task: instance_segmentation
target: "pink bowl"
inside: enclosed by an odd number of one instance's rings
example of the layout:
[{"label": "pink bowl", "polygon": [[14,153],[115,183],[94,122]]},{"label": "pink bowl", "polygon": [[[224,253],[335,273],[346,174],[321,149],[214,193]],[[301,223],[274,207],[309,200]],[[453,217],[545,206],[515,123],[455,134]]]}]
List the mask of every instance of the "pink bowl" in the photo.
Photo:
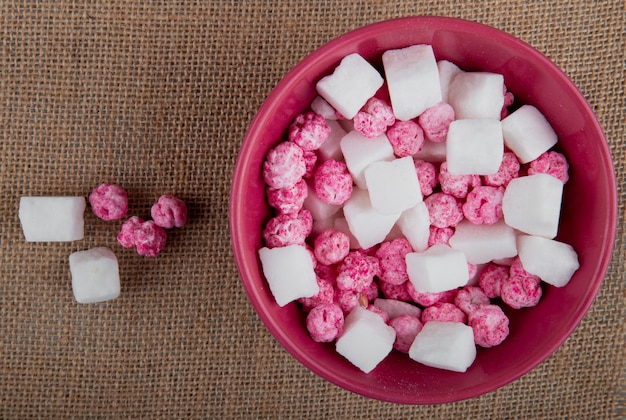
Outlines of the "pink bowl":
[{"label": "pink bowl", "polygon": [[[234,254],[244,287],[258,315],[281,345],[305,366],[320,376],[343,388],[370,398],[405,404],[437,404],[467,399],[490,392],[519,378],[548,358],[576,328],[595,299],[609,264],[615,238],[617,215],[616,181],[609,149],[601,128],[592,110],[579,90],[558,67],[531,46],[502,31],[473,22],[443,17],[409,17],[374,24],[352,31],[329,42],[304,59],[281,80],[262,105],[250,126],[240,151],[233,177],[230,208],[230,224]],[[262,245],[261,230],[272,214],[265,201],[261,169],[267,151],[281,141],[294,116],[306,110],[316,95],[315,84],[321,77],[330,74],[344,56],[355,51],[381,69],[381,56],[384,51],[423,43],[432,45],[437,59],[448,59],[465,70],[497,72],[504,75],[506,84],[518,102],[532,104],[544,113],[559,136],[559,148],[570,161],[570,179],[565,188],[558,240],[571,244],[577,250],[581,266],[567,286],[559,289],[546,285],[541,303],[533,308],[506,311],[510,318],[510,335],[501,345],[488,349],[479,348],[477,358],[466,373],[458,373],[430,368],[412,361],[405,355],[394,351],[369,374],[365,374],[335,352],[334,345],[315,343],[306,332],[304,314],[295,302],[281,308],[276,304],[263,276],[257,252]]]}]

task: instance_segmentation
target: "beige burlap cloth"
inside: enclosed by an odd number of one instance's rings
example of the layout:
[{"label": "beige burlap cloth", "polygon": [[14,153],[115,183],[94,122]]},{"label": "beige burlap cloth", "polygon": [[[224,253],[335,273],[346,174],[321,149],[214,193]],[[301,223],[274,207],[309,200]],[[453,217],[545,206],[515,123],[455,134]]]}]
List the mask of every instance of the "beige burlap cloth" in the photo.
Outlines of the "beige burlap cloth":
[{"label": "beige burlap cloth", "polygon": [[[0,418],[106,417],[111,418],[448,418],[452,419],[525,418],[619,418],[624,399],[624,190],[626,186],[624,57],[626,24],[623,1],[571,2],[498,1],[480,2],[443,0],[430,5],[415,1],[88,1],[2,1],[0,11],[0,218]],[[255,314],[240,283],[230,247],[228,209],[231,174],[246,128],[267,94],[292,66],[331,38],[368,23],[408,15],[447,15],[479,21],[512,33],[545,53],[571,77],[592,104],[605,130],[614,158],[620,193],[620,222],[613,260],[597,300],[577,330],[552,357],[521,379],[489,394],[471,400],[436,406],[402,406],[367,399],[339,388],[314,375],[281,348]],[[164,253],[156,259],[145,259],[115,244],[120,222],[102,222],[86,211],[86,238],[74,243],[38,244],[24,242],[17,213],[20,195],[86,195],[100,182],[117,182],[128,190],[131,214],[149,217],[149,207],[161,193],[174,193],[190,205],[190,224],[171,233]],[[73,299],[67,261],[70,252],[105,245],[116,251],[123,280],[121,297],[107,304],[79,305]]]}]

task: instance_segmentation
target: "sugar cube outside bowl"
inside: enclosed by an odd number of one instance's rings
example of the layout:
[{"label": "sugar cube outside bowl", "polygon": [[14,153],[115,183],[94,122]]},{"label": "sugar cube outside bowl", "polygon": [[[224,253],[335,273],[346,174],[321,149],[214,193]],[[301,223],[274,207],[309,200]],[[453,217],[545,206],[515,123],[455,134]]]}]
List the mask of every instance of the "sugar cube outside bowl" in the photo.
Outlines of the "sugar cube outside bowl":
[{"label": "sugar cube outside bowl", "polygon": [[[404,404],[436,404],[463,400],[491,392],[516,380],[543,362],[571,335],[592,304],[601,286],[611,259],[617,223],[617,190],[611,155],[600,124],[583,95],[574,84],[556,65],[534,48],[511,35],[479,23],[454,18],[416,16],[375,23],[343,35],[322,46],[300,62],[282,79],[268,96],[251,123],[242,145],[234,171],[231,189],[230,220],[232,248],[243,286],[259,317],[280,344],[305,366],[321,377],[347,390],[370,398]],[[357,52],[381,71],[383,51],[411,46],[416,44],[432,44],[436,58],[448,60],[467,71],[484,71],[502,74],[506,85],[520,104],[531,104],[541,111],[553,127],[559,138],[558,150],[566,156],[570,164],[570,179],[565,186],[557,240],[570,244],[578,253],[580,266],[566,287],[546,287],[540,305],[519,311],[505,309],[510,319],[510,335],[502,344],[488,349],[478,348],[475,362],[463,373],[432,368],[410,360],[407,355],[394,351],[369,373],[364,373],[336,352],[333,343],[317,343],[310,338],[305,327],[305,316],[296,302],[278,306],[264,278],[257,251],[263,246],[261,231],[272,213],[265,200],[265,186],[261,176],[263,160],[268,150],[284,139],[287,128],[296,115],[306,110],[317,95],[315,85],[318,80],[331,73],[344,56]]]}]

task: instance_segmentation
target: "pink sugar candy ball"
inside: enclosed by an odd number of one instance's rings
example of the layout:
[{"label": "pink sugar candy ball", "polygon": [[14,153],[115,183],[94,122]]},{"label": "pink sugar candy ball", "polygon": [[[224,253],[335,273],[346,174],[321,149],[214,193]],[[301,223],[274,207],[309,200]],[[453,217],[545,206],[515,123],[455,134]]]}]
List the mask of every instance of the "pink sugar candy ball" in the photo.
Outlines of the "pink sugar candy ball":
[{"label": "pink sugar candy ball", "polygon": [[423,325],[420,319],[415,316],[404,314],[389,321],[389,325],[396,331],[396,338],[393,345],[394,349],[407,354],[416,336],[422,329]]},{"label": "pink sugar candy ball", "polygon": [[568,171],[569,167],[568,163],[564,155],[557,152],[552,151],[548,152],[545,152],[536,159],[530,162],[528,170],[528,175],[543,173],[550,175],[558,179],[565,184],[569,179]]},{"label": "pink sugar candy ball", "polygon": [[438,173],[437,169],[433,163],[425,161],[416,159],[414,163],[416,170],[421,191],[424,196],[428,196],[432,194],[434,189],[438,183]]},{"label": "pink sugar candy ball", "polygon": [[501,282],[501,299],[510,307],[517,309],[536,306],[539,302],[542,296],[541,279],[534,275],[529,274],[524,270],[518,256],[514,261],[510,268],[510,276]]},{"label": "pink sugar candy ball", "polygon": [[388,127],[393,125],[395,122],[395,116],[392,107],[385,101],[376,97],[372,97],[367,101],[362,110],[357,113],[353,119],[354,125],[354,129],[367,138],[374,138],[384,134]]},{"label": "pink sugar candy ball", "polygon": [[492,225],[503,217],[502,203],[505,187],[477,186],[467,196],[466,201],[462,207],[465,218],[473,224],[481,224]]},{"label": "pink sugar candy ball", "polygon": [[438,302],[447,303],[454,303],[455,299],[456,296],[459,290],[460,289],[451,289],[451,290],[440,292],[441,296]]},{"label": "pink sugar candy ball", "polygon": [[401,157],[412,156],[419,152],[422,148],[424,143],[424,136],[422,128],[418,124],[411,120],[405,121],[396,121],[395,124],[388,129],[386,134],[389,141],[392,146],[395,156],[401,158]]},{"label": "pink sugar candy ball", "polygon": [[479,285],[487,297],[492,298],[496,298],[500,297],[501,291],[501,284],[508,279],[510,269],[509,267],[492,263],[488,263],[481,272],[479,279]]},{"label": "pink sugar candy ball", "polygon": [[122,247],[129,248],[136,246],[136,232],[141,226],[145,221],[136,216],[132,216],[123,223],[121,227],[120,232],[117,236],[117,241]]},{"label": "pink sugar candy ball", "polygon": [[342,205],[350,198],[353,188],[353,181],[345,163],[329,159],[321,164],[316,170],[314,176],[314,191],[318,198],[326,203],[333,205]]},{"label": "pink sugar candy ball", "polygon": [[324,117],[314,112],[308,112],[296,116],[288,131],[288,136],[289,140],[301,147],[305,151],[313,151],[318,149],[329,136],[331,131]]},{"label": "pink sugar candy ball", "polygon": [[421,318],[422,323],[425,324],[431,321],[454,322],[458,322],[467,323],[467,315],[453,303],[436,302],[432,305],[425,308],[422,313]]},{"label": "pink sugar candy ball", "polygon": [[497,345],[503,342],[505,338],[509,335],[509,319],[498,305],[487,304],[482,306],[471,312],[468,316],[468,324],[473,330],[475,344],[482,347],[487,348]]},{"label": "pink sugar candy ball", "polygon": [[348,254],[350,250],[350,238],[344,233],[331,228],[324,231],[315,238],[314,245],[314,252],[315,256],[320,263],[327,265],[335,264],[343,260]]},{"label": "pink sugar candy ball", "polygon": [[337,265],[327,265],[319,263],[315,266],[314,270],[317,277],[330,281],[333,285],[336,281],[337,273]]},{"label": "pink sugar candy ball", "polygon": [[401,301],[405,302],[409,302],[413,301],[407,289],[408,281],[400,285],[395,285],[388,283],[384,281],[380,281],[379,284],[380,290],[383,295],[386,299],[392,299]]},{"label": "pink sugar candy ball", "polygon": [[434,193],[427,197],[424,201],[428,209],[430,218],[431,225],[439,228],[454,227],[463,219],[462,203],[451,195],[442,192],[440,193]]},{"label": "pink sugar candy ball", "polygon": [[439,184],[440,182],[442,192],[453,196],[457,198],[465,198],[470,190],[475,187],[481,185],[481,180],[479,175],[453,175],[449,173],[447,162],[442,162],[439,169]]},{"label": "pink sugar candy ball", "polygon": [[306,171],[306,167],[303,150],[299,146],[292,142],[282,142],[267,153],[266,159],[263,165],[262,175],[266,184],[273,188],[284,188],[291,187],[303,177]]},{"label": "pink sugar candy ball", "polygon": [[406,281],[406,289],[412,301],[424,307],[429,307],[440,301],[441,298],[444,297],[444,292],[421,292],[417,291],[411,281]]},{"label": "pink sugar candy ball", "polygon": [[302,179],[292,186],[284,188],[278,188],[267,187],[267,196],[268,204],[282,214],[295,213],[301,210],[308,195],[308,188],[306,182]]},{"label": "pink sugar candy ball", "polygon": [[383,242],[375,253],[380,263],[381,272],[380,279],[391,284],[399,285],[408,280],[408,277],[405,258],[406,254],[414,251],[407,239],[402,237],[389,241]]},{"label": "pink sugar candy ball", "polygon": [[307,237],[311,232],[313,223],[311,213],[307,210],[302,208],[298,213],[284,214],[280,214],[269,220],[265,228],[262,233],[263,237],[268,248],[282,247],[294,244],[304,244]]},{"label": "pink sugar candy ball", "polygon": [[344,322],[344,316],[343,312],[339,306],[333,303],[324,303],[312,309],[306,317],[306,325],[312,339],[317,342],[331,342],[337,338],[342,333]]},{"label": "pink sugar candy ball", "polygon": [[318,155],[313,151],[303,151],[303,158],[305,162],[305,172],[303,176],[304,179],[311,179],[313,176],[317,167],[318,159]]},{"label": "pink sugar candy ball", "polygon": [[436,244],[442,244],[449,245],[450,238],[454,235],[455,231],[454,229],[449,227],[440,228],[430,225],[430,233],[428,242],[428,246],[430,247]]},{"label": "pink sugar candy ball", "polygon": [[175,227],[181,227],[186,224],[188,216],[187,208],[184,202],[180,199],[171,195],[162,195],[158,200],[151,208],[151,216],[155,223],[159,226],[167,229]]},{"label": "pink sugar candy ball", "polygon": [[484,305],[490,304],[490,300],[480,287],[472,286],[465,286],[457,292],[454,302],[455,305],[466,314],[469,314],[478,308]]},{"label": "pink sugar candy ball", "polygon": [[301,304],[304,311],[308,312],[315,307],[325,303],[334,303],[334,287],[333,282],[323,278],[317,277],[317,283],[319,287],[319,290],[317,294],[311,297],[305,298],[299,298],[298,301]]},{"label": "pink sugar candy ball", "polygon": [[447,103],[441,102],[425,110],[418,118],[418,123],[422,128],[427,139],[433,142],[442,142],[446,140],[449,126],[455,118],[455,113],[453,107]]},{"label": "pink sugar candy ball", "polygon": [[376,281],[372,281],[372,282],[362,290],[362,294],[364,295],[366,300],[369,302],[373,302],[376,298],[378,298],[380,293],[380,289],[377,282]]},{"label": "pink sugar candy ball", "polygon": [[380,266],[377,258],[370,256],[358,251],[352,251],[345,257],[339,266],[337,280],[337,287],[342,290],[354,290],[360,292],[367,288],[376,276],[380,274]]},{"label": "pink sugar candy ball", "polygon": [[495,174],[482,176],[482,180],[484,185],[499,187],[499,186],[506,187],[512,179],[519,177],[520,166],[521,166],[519,161],[513,152],[505,152],[503,155],[503,160],[498,170]]},{"label": "pink sugar candy ball", "polygon": [[128,213],[128,203],[127,194],[123,188],[115,184],[101,184],[93,190],[89,196],[89,200],[93,213],[99,218],[105,220],[113,220],[122,219]]},{"label": "pink sugar candy ball", "polygon": [[334,301],[341,309],[345,315],[349,313],[358,305],[362,295],[363,295],[360,291],[348,289],[349,290],[343,290],[335,287],[334,292]]},{"label": "pink sugar candy ball", "polygon": [[137,252],[143,256],[152,257],[156,257],[165,246],[166,244],[166,239],[167,235],[165,229],[159,226],[152,220],[144,221],[135,232],[135,243]]}]

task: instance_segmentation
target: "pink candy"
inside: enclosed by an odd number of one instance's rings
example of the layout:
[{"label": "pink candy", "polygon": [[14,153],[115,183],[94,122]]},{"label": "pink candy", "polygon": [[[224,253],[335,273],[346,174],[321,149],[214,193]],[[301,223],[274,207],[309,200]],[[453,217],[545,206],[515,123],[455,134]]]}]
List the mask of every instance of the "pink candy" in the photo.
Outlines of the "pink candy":
[{"label": "pink candy", "polygon": [[302,298],[298,299],[298,302],[301,303],[302,307],[305,312],[308,312],[315,307],[320,305],[324,303],[334,303],[334,291],[333,282],[323,278],[317,277],[317,281],[319,288],[318,294],[308,298]]},{"label": "pink candy", "polygon": [[422,129],[418,124],[411,120],[406,121],[396,121],[394,125],[387,130],[387,137],[393,149],[395,156],[399,157],[413,156],[421,150],[424,143],[424,134]]},{"label": "pink candy", "polygon": [[186,224],[188,215],[187,208],[183,201],[171,195],[162,195],[155,204],[151,207],[151,216],[155,223],[159,226],[167,229],[175,227],[181,227]]},{"label": "pink candy", "polygon": [[136,245],[135,233],[141,226],[145,221],[136,216],[133,216],[128,219],[122,224],[120,232],[117,236],[118,243],[122,246],[126,248],[130,248]]},{"label": "pink candy", "polygon": [[490,262],[481,272],[479,279],[479,285],[487,297],[492,298],[496,298],[500,297],[501,291],[501,284],[508,279],[510,270],[509,267],[498,265]]},{"label": "pink candy", "polygon": [[496,305],[488,304],[479,307],[468,315],[468,325],[473,328],[474,340],[477,345],[486,348],[492,347],[501,343],[509,335],[509,320],[500,307]]},{"label": "pink candy", "polygon": [[313,112],[309,112],[296,116],[288,131],[288,139],[301,147],[305,151],[312,151],[317,150],[328,137],[331,131],[324,117]]},{"label": "pink candy", "polygon": [[504,187],[478,186],[473,189],[468,195],[465,202],[462,207],[465,218],[475,224],[485,224],[490,225],[495,223],[502,218],[502,202],[504,194]]},{"label": "pink candy", "polygon": [[268,187],[266,192],[267,196],[268,204],[279,212],[284,214],[297,212],[302,209],[304,202],[308,195],[308,188],[306,182],[302,179],[292,186],[279,189]]},{"label": "pink candy", "polygon": [[437,168],[432,163],[421,160],[415,159],[414,163],[416,170],[421,191],[424,196],[427,196],[433,193],[434,188],[438,185],[438,177]]},{"label": "pink candy", "polygon": [[495,174],[482,176],[482,178],[484,185],[495,186],[501,186],[506,187],[512,179],[519,177],[520,163],[515,154],[506,151],[503,155],[503,160],[498,170]]},{"label": "pink candy", "polygon": [[395,117],[391,106],[386,102],[380,99],[373,97],[368,100],[361,111],[358,112],[354,118],[354,129],[359,132],[365,137],[372,138],[382,135],[387,129],[387,127],[392,126],[395,122]]},{"label": "pink candy", "polygon": [[298,213],[284,214],[280,214],[269,220],[262,234],[268,248],[282,247],[294,244],[304,244],[307,237],[311,232],[313,223],[311,213],[307,210],[302,208]]},{"label": "pink candy", "polygon": [[358,305],[360,300],[364,296],[360,291],[354,290],[342,290],[338,288],[335,288],[334,293],[334,302],[340,307],[342,311],[346,314],[350,312]]},{"label": "pink candy", "polygon": [[388,242],[383,242],[376,253],[376,256],[380,262],[381,274],[380,279],[390,284],[399,285],[408,280],[408,276],[406,268],[405,255],[414,251],[406,238],[398,238]]},{"label": "pink candy", "polygon": [[89,200],[93,213],[99,218],[107,221],[120,219],[124,217],[128,210],[128,201],[126,192],[119,185],[113,184],[101,184],[93,190],[89,196]]},{"label": "pink candy", "polygon": [[536,306],[539,302],[542,295],[541,281],[539,277],[530,274],[525,271],[521,265],[519,258],[516,258],[510,269],[510,276],[501,282],[501,299],[509,306],[515,309]]},{"label": "pink candy", "polygon": [[344,258],[338,269],[337,283],[337,287],[342,290],[349,290],[362,291],[371,284],[375,276],[380,275],[380,266],[377,258],[370,256],[358,251],[352,251]]},{"label": "pink candy", "polygon": [[303,151],[303,157],[305,164],[305,172],[302,178],[310,179],[314,174],[317,167],[318,155],[313,151]]},{"label": "pink candy", "polygon": [[437,302],[430,306],[426,307],[423,311],[421,317],[422,324],[425,324],[430,321],[455,322],[467,323],[467,315],[460,309],[452,303]]},{"label": "pink candy", "polygon": [[263,167],[263,179],[271,188],[284,188],[291,187],[303,177],[306,171],[306,166],[303,151],[299,146],[292,142],[282,142],[268,152]]},{"label": "pink candy", "polygon": [[440,182],[442,192],[458,198],[465,198],[471,188],[478,187],[481,183],[480,176],[476,175],[453,175],[449,173],[447,162],[443,162],[440,166],[439,171],[439,184]]},{"label": "pink candy", "polygon": [[408,353],[412,343],[417,335],[421,330],[423,326],[422,322],[415,316],[405,314],[397,317],[389,321],[389,325],[396,331],[396,338],[393,347],[397,350],[404,353]]},{"label": "pink candy", "polygon": [[560,180],[561,182],[566,183],[569,178],[568,172],[569,166],[565,157],[565,156],[557,152],[552,151],[550,152],[545,152],[536,159],[530,162],[528,170],[528,175],[531,175],[539,173],[544,173],[552,176]]},{"label": "pink candy", "polygon": [[439,228],[454,227],[463,219],[462,203],[451,195],[444,193],[433,193],[424,200],[429,212],[430,220],[432,225]]},{"label": "pink candy", "polygon": [[344,319],[343,312],[339,306],[333,303],[324,303],[312,309],[309,313],[306,319],[307,330],[308,330],[313,340],[317,342],[330,342],[336,339],[341,333],[343,329]]},{"label": "pink candy", "polygon": [[449,245],[449,239],[453,236],[455,232],[453,228],[448,227],[440,228],[430,225],[430,233],[428,242],[428,246],[430,247],[436,244],[442,244]]},{"label": "pink candy", "polygon": [[490,300],[480,287],[472,286],[466,286],[457,292],[454,302],[454,304],[467,315],[484,305],[490,304]]},{"label": "pink candy", "polygon": [[353,181],[345,163],[329,159],[321,164],[314,173],[314,190],[317,197],[328,204],[337,205],[342,205],[350,198],[353,188]]},{"label": "pink candy", "polygon": [[441,300],[445,296],[443,292],[432,293],[430,292],[421,292],[416,290],[412,282],[408,281],[404,284],[406,284],[406,289],[412,301],[424,307],[428,307],[433,305]]},{"label": "pink candy", "polygon": [[315,256],[320,263],[327,265],[338,263],[346,257],[350,250],[350,239],[345,233],[332,229],[327,229],[317,236],[314,242],[314,252]]},{"label": "pink candy", "polygon": [[392,299],[401,301],[405,302],[409,302],[414,301],[408,291],[407,287],[408,281],[400,285],[395,285],[388,283],[384,281],[380,281],[380,289],[384,297],[388,299]]},{"label": "pink candy", "polygon": [[449,126],[455,118],[455,112],[451,105],[444,102],[441,102],[427,109],[419,116],[418,121],[419,124],[422,128],[427,139],[434,142],[442,142],[446,140]]},{"label": "pink candy", "polygon": [[134,216],[126,220],[122,225],[121,230],[117,237],[118,243],[122,246],[126,248],[136,247],[137,252],[141,255],[151,257],[156,257],[165,246],[166,242],[166,233],[165,229],[157,225],[152,220],[144,221],[138,217]]}]

